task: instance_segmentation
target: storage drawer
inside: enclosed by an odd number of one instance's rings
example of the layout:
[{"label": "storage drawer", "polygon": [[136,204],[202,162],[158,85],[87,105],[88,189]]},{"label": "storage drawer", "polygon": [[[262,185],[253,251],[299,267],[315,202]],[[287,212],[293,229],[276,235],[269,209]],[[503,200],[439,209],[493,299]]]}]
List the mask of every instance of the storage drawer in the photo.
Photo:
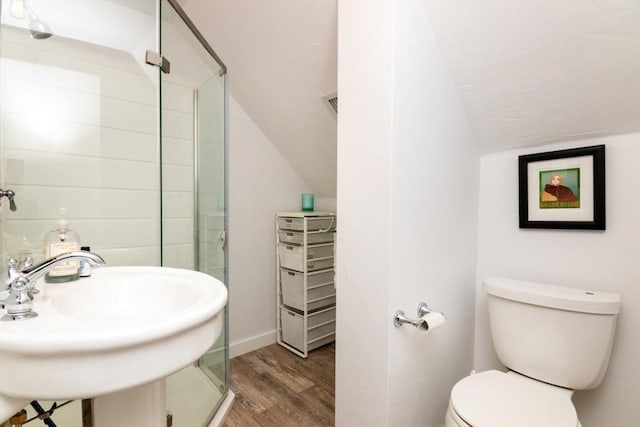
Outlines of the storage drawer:
[{"label": "storage drawer", "polygon": [[[323,230],[331,227],[332,230],[336,228],[336,222],[335,217],[307,217],[307,231],[312,231]],[[278,217],[278,228],[289,230],[304,231],[304,218],[292,217]]]},{"label": "storage drawer", "polygon": [[[334,269],[308,272],[307,275],[307,310],[310,311],[335,304],[336,300],[334,281]],[[281,269],[280,274],[282,300],[283,304],[304,312],[304,273]]]},{"label": "storage drawer", "polygon": [[[317,348],[335,340],[335,315],[336,311],[335,306],[308,314],[307,337],[307,351]],[[281,307],[281,335],[284,342],[299,350],[304,352],[304,320],[302,315],[293,310]]]},{"label": "storage drawer", "polygon": [[[291,230],[278,230],[279,241],[285,243],[297,244],[300,245],[304,243],[304,232],[295,231]],[[317,231],[313,232],[307,232],[307,245],[326,243],[332,243],[334,240],[334,232],[322,232]]]},{"label": "storage drawer", "polygon": [[[331,268],[333,267],[333,244],[322,244],[324,245],[311,246],[307,247],[307,258],[306,263],[307,271],[313,271]],[[278,244],[278,253],[280,260],[280,266],[287,269],[303,272],[305,267],[304,252],[304,247],[300,246],[281,244]]]}]

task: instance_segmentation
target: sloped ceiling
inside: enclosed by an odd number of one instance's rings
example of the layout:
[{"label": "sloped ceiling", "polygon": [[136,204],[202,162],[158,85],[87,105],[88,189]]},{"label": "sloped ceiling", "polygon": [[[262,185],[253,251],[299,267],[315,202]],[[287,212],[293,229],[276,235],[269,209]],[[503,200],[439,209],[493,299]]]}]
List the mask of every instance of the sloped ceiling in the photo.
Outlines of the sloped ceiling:
[{"label": "sloped ceiling", "polygon": [[429,1],[424,4],[447,63],[460,88],[472,124],[483,152],[519,147],[539,145],[549,142],[640,131],[640,0],[566,0],[558,1],[538,0],[532,1],[476,0],[472,1]]},{"label": "sloped ceiling", "polygon": [[336,197],[336,158],[337,118],[322,98],[337,91],[337,0],[189,0],[184,2],[183,8],[228,67],[228,90],[319,197]]},{"label": "sloped ceiling", "polygon": [[[459,87],[482,152],[538,145],[564,140],[640,131],[640,0],[431,0],[423,2],[424,10],[442,49],[443,55]],[[318,195],[335,196],[336,170],[336,120],[320,99],[337,88],[337,0],[186,0],[183,7],[228,66],[230,92]]]}]

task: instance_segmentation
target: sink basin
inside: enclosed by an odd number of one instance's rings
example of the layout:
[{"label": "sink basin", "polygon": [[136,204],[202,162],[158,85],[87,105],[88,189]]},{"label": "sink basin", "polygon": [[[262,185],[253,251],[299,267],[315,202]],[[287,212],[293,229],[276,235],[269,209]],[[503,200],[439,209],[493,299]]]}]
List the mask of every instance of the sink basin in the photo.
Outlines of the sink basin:
[{"label": "sink basin", "polygon": [[23,321],[0,321],[0,393],[13,398],[52,400],[89,398],[116,392],[159,380],[197,360],[210,348],[221,332],[223,311],[227,298],[227,290],[221,282],[205,274],[188,270],[159,267],[105,267],[94,270],[91,277],[63,284],[37,283],[41,293],[35,296],[34,309],[39,316]]},{"label": "sink basin", "polygon": [[[85,320],[107,320],[111,322],[120,322],[127,325],[132,321],[153,320],[157,322],[167,318],[168,313],[176,314],[186,310],[193,311],[206,290],[198,281],[201,275],[186,274],[194,272],[154,268],[137,269],[132,274],[128,268],[116,269],[100,269],[89,281],[80,282],[81,287],[73,287],[52,300],[53,307],[61,313]],[[115,273],[119,277],[116,281],[111,273]],[[176,324],[178,318],[171,321]],[[115,270],[122,270],[121,274]]]}]

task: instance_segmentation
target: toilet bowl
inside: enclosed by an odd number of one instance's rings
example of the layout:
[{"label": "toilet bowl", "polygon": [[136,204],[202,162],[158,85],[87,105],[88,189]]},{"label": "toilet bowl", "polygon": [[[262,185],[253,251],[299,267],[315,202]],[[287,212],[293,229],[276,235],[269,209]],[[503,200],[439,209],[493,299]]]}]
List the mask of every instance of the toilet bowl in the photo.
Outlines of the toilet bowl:
[{"label": "toilet bowl", "polygon": [[452,390],[446,418],[446,427],[581,427],[575,409],[571,401],[572,391],[567,389],[540,382],[513,372],[501,372],[494,369],[472,375],[459,381]]},{"label": "toilet bowl", "polygon": [[620,304],[620,295],[500,278],[490,278],[483,282],[487,297],[490,330],[497,356],[508,371],[491,370],[473,374],[457,382],[452,389],[446,416],[446,427],[582,427],[571,399],[574,390],[594,389],[602,382],[608,366]]}]

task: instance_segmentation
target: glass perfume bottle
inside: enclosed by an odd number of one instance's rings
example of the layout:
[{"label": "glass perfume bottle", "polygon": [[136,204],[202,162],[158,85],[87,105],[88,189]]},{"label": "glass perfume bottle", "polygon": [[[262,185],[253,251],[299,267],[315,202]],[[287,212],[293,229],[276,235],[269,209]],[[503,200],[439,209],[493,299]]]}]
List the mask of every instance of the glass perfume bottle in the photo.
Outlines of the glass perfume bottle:
[{"label": "glass perfume bottle", "polygon": [[[79,250],[79,237],[77,233],[69,228],[65,208],[59,208],[59,218],[56,223],[56,228],[46,234],[44,243],[45,249],[45,259],[47,259],[65,253]],[[79,276],[79,269],[78,260],[70,260],[59,263],[45,275],[45,281],[51,283],[57,283],[77,280]]]}]

